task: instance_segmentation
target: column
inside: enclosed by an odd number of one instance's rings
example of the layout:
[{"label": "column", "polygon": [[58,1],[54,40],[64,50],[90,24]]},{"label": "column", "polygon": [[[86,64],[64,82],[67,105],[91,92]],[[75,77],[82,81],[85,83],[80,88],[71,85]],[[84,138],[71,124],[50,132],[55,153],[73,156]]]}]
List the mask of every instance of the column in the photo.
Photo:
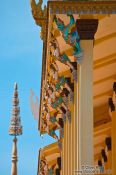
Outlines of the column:
[{"label": "column", "polygon": [[[84,164],[84,166],[92,166],[94,165],[93,160],[94,160],[93,147],[93,99],[93,42],[95,33],[97,29],[98,24],[98,20],[92,19],[80,19],[78,20],[77,21],[77,28],[80,36],[81,42],[81,48],[83,49],[84,55],[81,63],[78,67],[78,76],[79,82],[78,80],[77,99],[78,106],[77,115],[77,126],[78,124],[77,131],[77,158],[78,160],[77,165],[77,169],[80,170]],[[82,175],[85,175],[85,173],[82,173]]]},{"label": "column", "polygon": [[17,175],[17,159],[18,161],[17,156],[17,139],[16,136],[13,140],[13,144],[12,155],[12,164],[11,175]]}]

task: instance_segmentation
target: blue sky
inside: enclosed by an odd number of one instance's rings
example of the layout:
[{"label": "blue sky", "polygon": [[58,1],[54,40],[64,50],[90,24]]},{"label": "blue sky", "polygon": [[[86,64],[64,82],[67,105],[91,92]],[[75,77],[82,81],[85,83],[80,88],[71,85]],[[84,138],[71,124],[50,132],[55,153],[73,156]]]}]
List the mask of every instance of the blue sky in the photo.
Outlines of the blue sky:
[{"label": "blue sky", "polygon": [[39,97],[40,93],[42,57],[42,42],[39,36],[40,28],[36,26],[31,14],[30,4],[29,0],[13,0],[9,1],[5,0],[0,2],[0,175],[9,175],[11,170],[11,159],[12,141],[13,137],[9,136],[8,133],[12,107],[12,99],[14,82],[17,82],[19,87],[19,93],[21,113],[21,117],[23,128],[23,135],[18,138],[18,174],[21,175],[36,175],[37,173],[38,152],[40,147],[42,147],[51,142],[55,140],[46,135],[45,135],[43,139],[39,136],[38,128],[37,130],[38,125],[37,121],[33,117],[31,111],[29,102],[30,90],[32,88],[36,95]]}]

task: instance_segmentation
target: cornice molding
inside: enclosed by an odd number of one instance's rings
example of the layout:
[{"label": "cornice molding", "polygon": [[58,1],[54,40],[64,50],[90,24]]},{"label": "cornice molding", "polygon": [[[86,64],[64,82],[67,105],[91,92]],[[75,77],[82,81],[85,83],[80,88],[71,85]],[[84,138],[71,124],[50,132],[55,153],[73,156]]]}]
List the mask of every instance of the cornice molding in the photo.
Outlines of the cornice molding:
[{"label": "cornice molding", "polygon": [[48,4],[49,10],[51,14],[69,14],[67,13],[76,14],[115,14],[116,12],[116,1],[49,1]]}]

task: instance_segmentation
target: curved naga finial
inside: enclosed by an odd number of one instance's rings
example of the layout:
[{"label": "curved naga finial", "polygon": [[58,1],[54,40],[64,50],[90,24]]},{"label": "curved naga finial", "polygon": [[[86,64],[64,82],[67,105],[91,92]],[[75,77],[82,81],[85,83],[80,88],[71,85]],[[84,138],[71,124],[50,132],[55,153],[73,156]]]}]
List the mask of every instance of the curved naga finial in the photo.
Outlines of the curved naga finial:
[{"label": "curved naga finial", "polygon": [[40,1],[36,4],[35,0],[30,0],[30,4],[31,4],[33,19],[34,17],[36,24],[40,26],[41,28],[41,38],[44,42],[46,38],[46,31],[47,17],[47,8],[45,5],[43,10],[42,7],[43,0],[38,0]]}]

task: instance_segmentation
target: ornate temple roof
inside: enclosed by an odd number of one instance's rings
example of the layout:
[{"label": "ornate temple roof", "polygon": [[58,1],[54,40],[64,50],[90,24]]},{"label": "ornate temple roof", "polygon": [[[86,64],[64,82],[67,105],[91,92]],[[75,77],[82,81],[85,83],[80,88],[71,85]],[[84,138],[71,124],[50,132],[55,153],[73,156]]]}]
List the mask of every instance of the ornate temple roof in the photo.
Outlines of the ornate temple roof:
[{"label": "ornate temple roof", "polygon": [[[93,96],[94,102],[94,121],[95,125],[97,125],[105,120],[106,121],[110,120],[108,113],[107,101],[112,92],[112,84],[116,77],[116,73],[115,69],[116,65],[116,54],[115,50],[116,36],[116,23],[113,21],[116,21],[116,14],[112,14],[116,12],[116,2],[114,1],[73,1],[75,2],[69,1],[62,1],[64,2],[56,1],[49,1],[47,9],[48,9],[48,13],[46,13],[46,6],[43,11],[40,6],[41,6],[42,1],[36,5],[34,4],[34,0],[32,0],[32,12],[37,24],[44,28],[42,30],[44,31],[46,25],[47,33],[43,33],[44,39],[44,48],[45,52],[43,52],[43,64],[42,79],[41,102],[42,100],[44,83],[45,83],[48,71],[47,72],[47,67],[49,64],[48,60],[49,54],[49,46],[50,34],[52,31],[57,40],[59,47],[61,53],[65,52],[73,62],[73,58],[71,55],[72,50],[70,46],[66,44],[62,38],[61,34],[58,30],[53,22],[53,15],[55,11],[56,17],[63,20],[66,26],[69,22],[69,17],[65,14],[69,13],[73,13],[75,19],[98,19],[99,23],[97,32],[95,36],[93,54],[93,85],[94,92]],[[65,74],[70,77],[71,75],[68,66],[65,65],[58,61],[56,61],[58,66],[59,71],[59,75]],[[41,16],[40,23],[42,19],[43,23],[39,24],[39,19],[36,12],[37,9],[41,9],[40,13],[44,13],[43,18]],[[97,112],[102,105],[104,113],[98,114]],[[39,129],[41,124],[41,110],[42,106],[40,104],[40,116]],[[68,5],[71,7],[69,11]],[[65,3],[67,4],[65,8]]]},{"label": "ornate temple roof", "polygon": [[55,174],[55,170],[56,172],[59,168],[59,163],[60,163],[59,161],[61,157],[60,152],[60,150],[58,146],[58,142],[51,144],[41,149],[40,149],[39,153],[38,170],[38,175],[39,175],[44,172],[45,173],[46,171],[49,172],[53,171]]},{"label": "ornate temple roof", "polygon": [[[64,119],[59,111],[55,109],[51,106],[51,101],[49,101],[49,98],[54,95],[51,91],[53,91],[54,86],[49,87],[54,84],[53,80],[50,75],[54,72],[53,71],[57,72],[59,77],[63,76],[69,80],[67,80],[73,90],[72,86],[77,82],[72,70],[77,67],[76,61],[73,52],[75,48],[71,45],[68,37],[66,38],[63,36],[67,36],[65,32],[63,34],[62,23],[65,27],[69,26],[70,20],[70,16],[73,15],[76,26],[76,29],[79,33],[78,24],[79,20],[87,21],[87,19],[92,19],[98,21],[98,26],[97,31],[94,38],[90,39],[94,39],[93,50],[93,99],[94,133],[94,148],[95,160],[96,162],[101,154],[101,150],[106,148],[105,139],[111,137],[111,117],[109,111],[108,101],[109,97],[112,97],[113,91],[113,83],[116,82],[116,51],[115,47],[116,43],[116,1],[53,1],[48,1],[47,8],[42,9],[41,6],[42,1],[36,5],[33,0],[32,1],[32,12],[37,25],[42,27],[41,34],[44,45],[43,54],[42,79],[41,91],[40,108],[39,129],[41,134],[47,133],[57,139],[58,139],[53,131],[63,128],[63,123],[59,119],[63,118],[63,122],[65,122]],[[68,62],[73,65],[65,64],[60,60],[54,58],[54,53],[59,57]],[[69,99],[67,98],[69,102],[67,111],[70,112],[72,103],[69,96]],[[46,120],[52,117],[52,121],[49,125],[50,131],[46,129],[48,124]],[[55,88],[55,95],[59,97],[63,93],[59,93]],[[40,159],[43,154],[47,148],[41,152]],[[52,145],[48,152],[48,157],[53,155],[49,155]],[[61,25],[57,25],[58,21]],[[81,43],[79,39],[79,43],[81,47]],[[43,13],[43,16],[39,15]],[[61,124],[59,128],[58,124]],[[38,8],[40,10],[38,13]],[[87,26],[88,28],[91,26]],[[57,76],[56,74],[53,76]],[[57,99],[54,100],[57,101]]]}]

